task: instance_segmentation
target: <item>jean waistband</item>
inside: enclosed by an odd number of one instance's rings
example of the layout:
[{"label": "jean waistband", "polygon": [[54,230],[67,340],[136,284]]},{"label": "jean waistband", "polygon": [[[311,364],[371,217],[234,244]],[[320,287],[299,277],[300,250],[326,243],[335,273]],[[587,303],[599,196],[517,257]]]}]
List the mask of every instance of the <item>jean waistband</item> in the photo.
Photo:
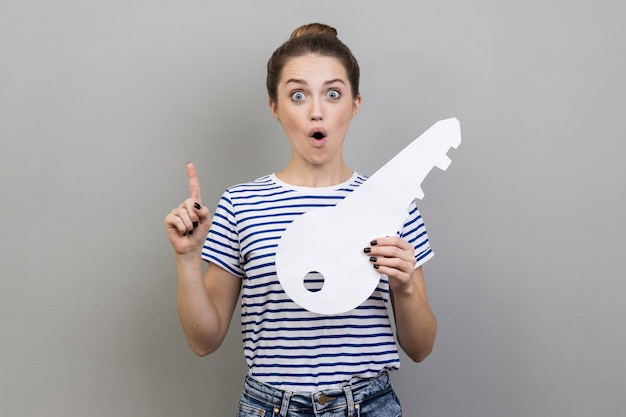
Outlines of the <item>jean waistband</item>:
[{"label": "jean waistband", "polygon": [[249,395],[274,407],[276,412],[285,417],[288,411],[298,411],[313,410],[317,412],[339,408],[346,407],[350,416],[354,409],[359,407],[359,403],[373,397],[386,393],[392,389],[390,378],[387,372],[382,372],[377,377],[359,382],[339,389],[330,389],[308,393],[284,391],[265,384],[247,375],[244,382],[243,393]]}]

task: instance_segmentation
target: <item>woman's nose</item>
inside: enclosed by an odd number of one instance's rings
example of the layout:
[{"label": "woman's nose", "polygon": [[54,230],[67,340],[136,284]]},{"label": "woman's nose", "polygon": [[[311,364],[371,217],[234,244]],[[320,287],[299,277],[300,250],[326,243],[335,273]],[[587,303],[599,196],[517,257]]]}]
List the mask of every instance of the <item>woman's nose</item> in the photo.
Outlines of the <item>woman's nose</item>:
[{"label": "woman's nose", "polygon": [[320,100],[318,99],[313,99],[311,105],[311,112],[310,117],[312,121],[319,121],[323,119],[323,113],[322,104]]}]

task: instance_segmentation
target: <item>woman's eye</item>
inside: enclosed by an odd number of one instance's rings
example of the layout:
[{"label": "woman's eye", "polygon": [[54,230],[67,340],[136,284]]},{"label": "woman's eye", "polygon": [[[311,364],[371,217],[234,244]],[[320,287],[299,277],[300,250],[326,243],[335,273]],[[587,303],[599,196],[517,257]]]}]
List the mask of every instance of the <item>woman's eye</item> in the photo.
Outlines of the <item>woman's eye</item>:
[{"label": "woman's eye", "polygon": [[297,92],[292,93],[291,98],[292,100],[297,101],[302,101],[305,97],[304,93],[300,91],[295,91]]},{"label": "woman's eye", "polygon": [[327,97],[333,100],[340,98],[340,92],[336,90],[331,90],[327,92]]}]

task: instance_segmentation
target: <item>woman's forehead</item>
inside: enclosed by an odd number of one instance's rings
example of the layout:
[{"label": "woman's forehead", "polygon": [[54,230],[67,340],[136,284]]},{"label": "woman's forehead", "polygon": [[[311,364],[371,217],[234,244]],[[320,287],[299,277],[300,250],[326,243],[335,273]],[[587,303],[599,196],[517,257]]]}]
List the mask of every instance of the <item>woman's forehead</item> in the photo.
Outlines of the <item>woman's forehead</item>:
[{"label": "woman's forehead", "polygon": [[341,80],[347,83],[347,73],[345,68],[340,60],[334,57],[315,55],[306,55],[304,56],[290,58],[284,65],[281,75],[282,84],[294,79],[303,81],[312,80],[327,79],[324,81],[333,80]]}]

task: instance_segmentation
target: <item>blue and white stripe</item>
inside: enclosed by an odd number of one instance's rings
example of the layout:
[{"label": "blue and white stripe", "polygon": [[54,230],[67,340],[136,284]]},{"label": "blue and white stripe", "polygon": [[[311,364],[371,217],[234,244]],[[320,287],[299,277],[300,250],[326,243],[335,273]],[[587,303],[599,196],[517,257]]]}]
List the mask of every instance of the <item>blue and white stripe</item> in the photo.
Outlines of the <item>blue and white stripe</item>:
[{"label": "blue and white stripe", "polygon": [[[378,287],[367,301],[354,310],[335,316],[324,316],[304,310],[288,297],[279,283],[275,268],[275,252],[282,233],[297,216],[315,208],[333,206],[365,181],[366,177],[356,173],[348,182],[337,186],[314,188],[293,186],[283,183],[273,174],[227,189],[219,202],[203,251],[203,259],[217,264],[243,280],[241,299],[241,323],[244,352],[251,376],[265,383],[284,390],[308,392],[340,387],[363,378],[375,377],[384,369],[398,369],[399,357],[388,313],[389,290],[387,277],[383,276]],[[398,234],[414,245],[417,265],[421,265],[433,255],[423,221],[417,207],[413,204],[403,230]]]}]

